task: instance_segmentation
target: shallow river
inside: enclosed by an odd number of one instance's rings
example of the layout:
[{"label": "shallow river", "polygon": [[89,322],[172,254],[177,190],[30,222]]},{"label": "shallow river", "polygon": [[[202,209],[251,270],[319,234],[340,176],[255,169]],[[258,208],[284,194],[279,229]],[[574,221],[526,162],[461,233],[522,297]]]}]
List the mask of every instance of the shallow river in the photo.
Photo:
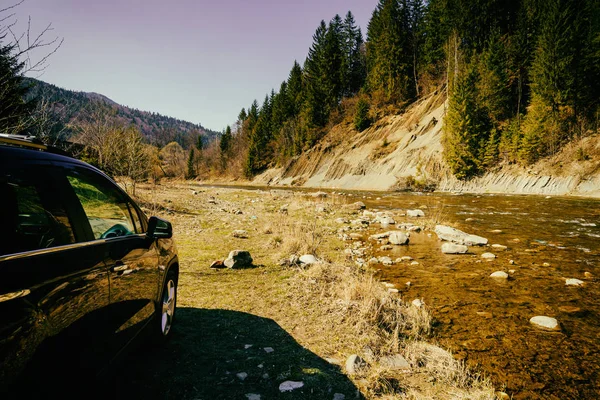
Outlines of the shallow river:
[{"label": "shallow river", "polygon": [[[434,335],[441,346],[451,349],[456,356],[479,368],[494,381],[495,385],[517,399],[600,399],[600,242],[600,200],[531,196],[481,195],[456,195],[433,194],[428,195],[371,193],[360,199],[371,209],[403,210],[422,207],[427,216],[433,216],[446,224],[489,239],[489,244],[500,244],[508,247],[504,252],[488,247],[472,247],[468,255],[442,255],[437,235],[411,235],[411,244],[386,252],[393,259],[408,254],[420,264],[404,263],[382,268],[383,278],[404,289],[408,280],[412,285],[402,291],[405,299],[422,298],[432,310],[435,320]],[[559,332],[543,331],[531,325],[528,320],[537,314],[557,318],[561,328]],[[508,280],[500,281],[488,277],[497,270],[512,271]],[[565,278],[578,278],[585,282],[583,287],[566,287]],[[492,251],[497,257],[494,261],[483,261],[479,254]],[[373,226],[373,233],[382,231]]]}]

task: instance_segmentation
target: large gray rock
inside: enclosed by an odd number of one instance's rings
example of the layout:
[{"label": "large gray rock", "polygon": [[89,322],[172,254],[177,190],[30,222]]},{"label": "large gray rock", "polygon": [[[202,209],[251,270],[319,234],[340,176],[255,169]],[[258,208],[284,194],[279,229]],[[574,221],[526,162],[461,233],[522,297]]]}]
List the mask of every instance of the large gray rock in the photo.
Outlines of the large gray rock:
[{"label": "large gray rock", "polygon": [[440,239],[443,240],[469,246],[478,245],[485,245],[489,242],[487,239],[476,235],[468,234],[455,228],[447,226],[441,225],[436,225],[435,232]]},{"label": "large gray rock", "polygon": [[225,266],[232,269],[237,269],[246,268],[252,266],[253,259],[248,251],[242,250],[235,250],[230,252],[228,258],[224,262]]},{"label": "large gray rock", "polygon": [[347,374],[349,375],[353,375],[357,373],[360,369],[365,367],[366,363],[362,358],[355,354],[349,356],[347,360],[345,365]]},{"label": "large gray rock", "polygon": [[447,254],[464,254],[468,252],[468,248],[466,245],[450,243],[443,243],[442,247],[441,248],[442,253]]},{"label": "large gray rock", "polygon": [[309,265],[317,263],[318,261],[314,255],[307,254],[300,256],[299,261],[300,263]]},{"label": "large gray rock", "polygon": [[408,236],[402,232],[391,232],[388,239],[391,244],[398,245],[404,245],[408,244],[409,240]]},{"label": "large gray rock", "polygon": [[407,360],[400,354],[396,354],[396,355],[380,357],[380,361],[381,365],[391,370],[407,370],[411,368],[411,367]]}]

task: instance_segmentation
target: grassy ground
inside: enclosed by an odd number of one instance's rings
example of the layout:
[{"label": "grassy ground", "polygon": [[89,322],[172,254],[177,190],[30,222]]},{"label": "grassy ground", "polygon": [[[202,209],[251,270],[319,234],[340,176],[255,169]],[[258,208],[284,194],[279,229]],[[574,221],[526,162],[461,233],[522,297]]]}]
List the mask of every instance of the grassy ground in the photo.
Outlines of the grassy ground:
[{"label": "grassy ground", "polygon": [[[155,352],[141,351],[131,356],[115,381],[117,398],[231,399],[312,398],[317,399],[394,398],[493,399],[495,394],[489,382],[480,379],[445,351],[426,342],[431,322],[428,310],[404,303],[399,294],[380,283],[366,267],[358,267],[343,251],[351,245],[341,239],[340,225],[349,233],[360,234],[362,227],[336,222],[336,218],[357,219],[359,212],[345,206],[349,201],[341,196],[316,197],[289,191],[251,191],[238,189],[206,188],[182,184],[140,186],[138,193],[149,214],[158,214],[173,222],[181,266],[176,323],[170,342]],[[251,251],[255,267],[239,270],[208,268],[213,261],[225,259],[230,251],[237,249]],[[313,254],[322,261],[310,267],[281,265],[280,261],[301,254]],[[367,365],[350,375],[343,365],[350,354],[359,354]],[[411,369],[395,370],[383,362],[386,356],[403,354]],[[303,387],[282,393],[280,385],[287,381],[302,382]],[[233,230],[246,230],[245,238],[233,237]]]}]

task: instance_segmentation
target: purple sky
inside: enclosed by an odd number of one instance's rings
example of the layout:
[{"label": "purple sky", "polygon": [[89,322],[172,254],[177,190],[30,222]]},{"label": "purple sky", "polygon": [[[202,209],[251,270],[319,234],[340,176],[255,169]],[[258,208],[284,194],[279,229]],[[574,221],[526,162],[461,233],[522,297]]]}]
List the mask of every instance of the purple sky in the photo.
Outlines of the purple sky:
[{"label": "purple sky", "polygon": [[[249,106],[256,97],[261,103],[266,93],[286,79],[295,59],[302,64],[312,42],[312,35],[322,19],[329,21],[336,13],[343,15],[350,9],[364,34],[377,0],[254,0],[28,0],[16,9],[20,22],[19,29],[30,15],[35,31],[51,21],[55,29],[52,33],[65,39],[62,48],[50,59],[50,64],[41,79],[66,89],[99,92],[121,104],[144,110],[157,112],[201,124],[210,129],[219,130],[234,122],[241,108]],[[11,0],[0,0],[3,5]]]}]

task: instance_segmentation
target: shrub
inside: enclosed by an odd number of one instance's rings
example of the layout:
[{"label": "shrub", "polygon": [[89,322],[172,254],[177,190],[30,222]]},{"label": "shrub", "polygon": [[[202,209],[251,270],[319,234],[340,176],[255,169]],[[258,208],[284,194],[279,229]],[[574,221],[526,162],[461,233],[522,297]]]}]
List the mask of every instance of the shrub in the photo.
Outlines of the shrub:
[{"label": "shrub", "polygon": [[371,123],[369,116],[370,106],[367,100],[362,98],[358,101],[357,105],[354,120],[354,125],[357,131],[361,132],[369,127]]}]

